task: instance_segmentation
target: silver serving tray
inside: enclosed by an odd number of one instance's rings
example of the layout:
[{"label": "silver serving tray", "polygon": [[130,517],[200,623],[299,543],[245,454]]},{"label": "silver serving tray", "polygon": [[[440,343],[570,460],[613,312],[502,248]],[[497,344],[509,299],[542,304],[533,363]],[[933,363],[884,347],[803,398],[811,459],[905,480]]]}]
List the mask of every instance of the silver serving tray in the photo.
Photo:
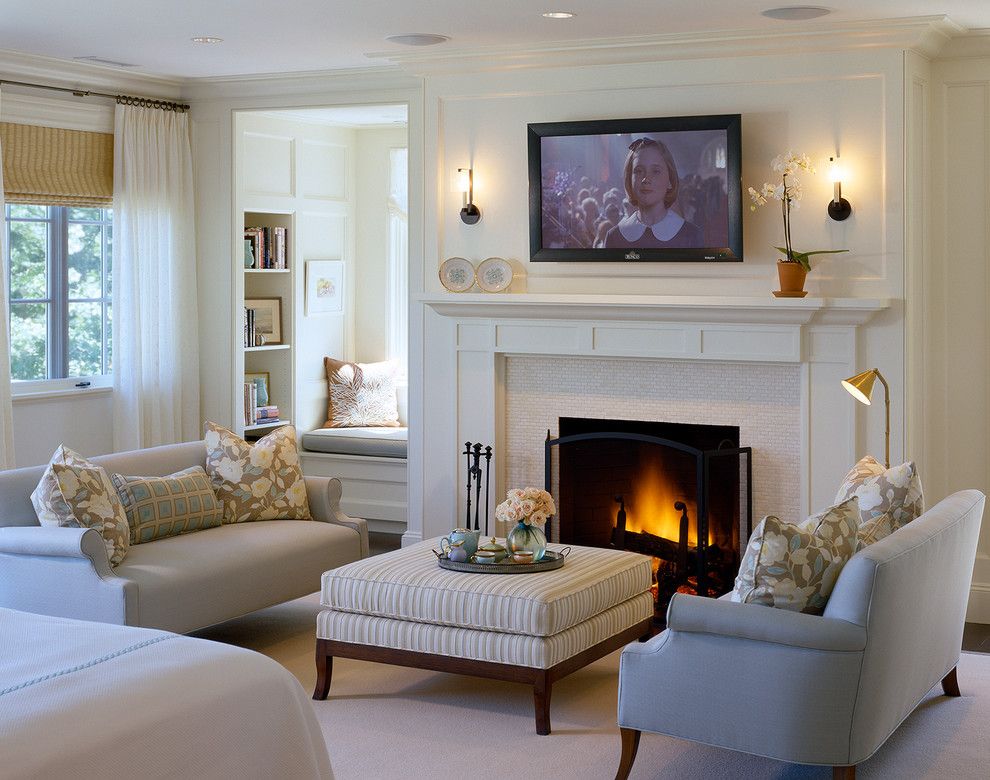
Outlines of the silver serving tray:
[{"label": "silver serving tray", "polygon": [[510,562],[488,563],[458,562],[450,560],[433,551],[438,558],[438,564],[441,568],[449,570],[468,573],[491,574],[518,574],[542,572],[558,569],[564,565],[567,556],[572,550],[568,546],[559,552],[548,550],[540,561],[526,564]]}]

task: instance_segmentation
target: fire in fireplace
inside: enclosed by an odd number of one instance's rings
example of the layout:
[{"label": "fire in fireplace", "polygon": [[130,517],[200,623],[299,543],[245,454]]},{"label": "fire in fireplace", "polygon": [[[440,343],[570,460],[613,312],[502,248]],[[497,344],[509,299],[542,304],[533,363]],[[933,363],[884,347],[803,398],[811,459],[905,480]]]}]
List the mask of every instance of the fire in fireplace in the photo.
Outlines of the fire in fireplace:
[{"label": "fire in fireplace", "polygon": [[558,507],[554,537],[563,543],[624,549],[652,556],[657,620],[662,624],[670,598],[676,591],[714,597],[730,590],[739,566],[743,528],[748,538],[751,522],[750,447],[739,447],[738,427],[641,421],[559,418],[560,436],[546,441],[546,488],[555,494]]}]

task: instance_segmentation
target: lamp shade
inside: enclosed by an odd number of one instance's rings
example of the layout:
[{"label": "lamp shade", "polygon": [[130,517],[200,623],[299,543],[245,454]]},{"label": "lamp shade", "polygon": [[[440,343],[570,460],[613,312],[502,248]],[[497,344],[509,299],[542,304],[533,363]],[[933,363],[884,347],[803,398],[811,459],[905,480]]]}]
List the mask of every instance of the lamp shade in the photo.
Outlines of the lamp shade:
[{"label": "lamp shade", "polygon": [[870,405],[872,392],[878,373],[876,369],[871,369],[846,379],[841,382],[842,386],[855,398],[863,404]]}]

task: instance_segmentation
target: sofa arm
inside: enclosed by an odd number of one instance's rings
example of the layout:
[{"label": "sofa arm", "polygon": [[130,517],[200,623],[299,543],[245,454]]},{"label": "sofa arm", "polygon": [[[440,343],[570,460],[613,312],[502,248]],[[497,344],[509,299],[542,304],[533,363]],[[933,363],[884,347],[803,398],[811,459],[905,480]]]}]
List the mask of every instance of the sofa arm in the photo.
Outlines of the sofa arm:
[{"label": "sofa arm", "polygon": [[358,533],[360,540],[361,557],[367,557],[369,553],[369,544],[367,524],[364,519],[351,517],[343,513],[340,508],[340,500],[342,493],[342,487],[339,479],[316,476],[306,476],[305,481],[310,509],[313,519],[319,521],[343,525],[351,528]]},{"label": "sofa arm", "polygon": [[104,541],[98,532],[92,529],[29,526],[0,528],[0,606],[41,614],[120,624],[137,624],[137,584],[117,575],[110,566]]},{"label": "sofa arm", "polygon": [[711,599],[684,594],[674,594],[668,609],[667,622],[668,630],[727,636],[795,647],[827,651],[860,652],[866,647],[866,628],[846,621],[758,605]]},{"label": "sofa arm", "polygon": [[0,554],[57,557],[89,558],[96,573],[102,577],[110,577],[114,575],[109,563],[106,547],[99,533],[94,529],[27,526],[0,528]]}]

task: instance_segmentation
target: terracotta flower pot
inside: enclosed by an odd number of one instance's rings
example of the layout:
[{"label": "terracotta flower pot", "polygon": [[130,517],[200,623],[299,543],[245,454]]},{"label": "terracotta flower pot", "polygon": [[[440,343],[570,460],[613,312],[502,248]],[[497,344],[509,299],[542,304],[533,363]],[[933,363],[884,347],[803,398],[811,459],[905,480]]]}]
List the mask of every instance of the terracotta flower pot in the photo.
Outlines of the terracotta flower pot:
[{"label": "terracotta flower pot", "polygon": [[777,267],[779,282],[779,291],[786,293],[799,293],[803,291],[807,272],[800,263],[795,262],[777,261]]}]

